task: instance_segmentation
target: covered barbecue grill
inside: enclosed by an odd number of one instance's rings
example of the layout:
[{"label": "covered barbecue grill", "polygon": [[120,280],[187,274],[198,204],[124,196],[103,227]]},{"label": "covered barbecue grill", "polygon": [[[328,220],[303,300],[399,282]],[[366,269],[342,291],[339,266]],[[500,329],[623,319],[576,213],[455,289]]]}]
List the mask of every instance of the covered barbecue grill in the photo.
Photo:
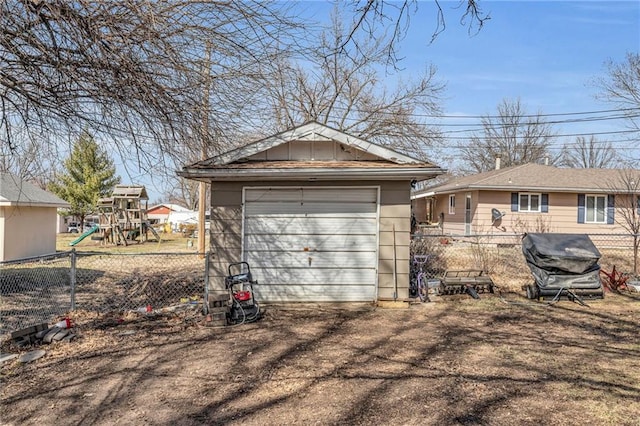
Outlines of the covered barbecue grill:
[{"label": "covered barbecue grill", "polygon": [[522,250],[526,261],[535,279],[535,284],[526,286],[527,297],[531,299],[567,297],[571,299],[577,297],[602,298],[604,294],[603,287],[600,280],[600,267],[598,263],[601,255],[587,234],[537,233],[526,233],[522,240]]}]

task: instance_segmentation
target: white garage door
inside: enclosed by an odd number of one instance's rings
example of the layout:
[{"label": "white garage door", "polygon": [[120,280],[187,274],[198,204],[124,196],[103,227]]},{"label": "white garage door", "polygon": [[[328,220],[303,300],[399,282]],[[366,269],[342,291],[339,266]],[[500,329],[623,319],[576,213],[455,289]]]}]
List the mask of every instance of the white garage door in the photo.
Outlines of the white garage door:
[{"label": "white garage door", "polygon": [[371,301],[376,299],[377,256],[378,188],[254,188],[244,190],[244,235],[243,246],[244,258],[250,265],[254,276],[259,282],[255,289],[258,300],[270,302],[351,301]]}]

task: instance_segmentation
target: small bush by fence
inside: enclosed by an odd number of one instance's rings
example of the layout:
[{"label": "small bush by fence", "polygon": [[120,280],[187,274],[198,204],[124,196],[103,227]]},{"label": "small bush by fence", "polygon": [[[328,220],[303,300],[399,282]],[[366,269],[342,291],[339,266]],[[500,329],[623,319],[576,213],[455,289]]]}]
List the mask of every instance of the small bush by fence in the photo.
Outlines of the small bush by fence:
[{"label": "small bush by fence", "polygon": [[[429,255],[429,261],[425,268],[428,278],[438,278],[447,270],[481,269],[489,273],[496,284],[502,288],[519,292],[523,285],[532,283],[533,279],[522,253],[521,240],[522,234],[489,234],[464,236],[460,235],[431,235],[415,234],[412,239],[411,248],[411,255]],[[600,252],[602,256],[599,262],[601,268],[609,272],[615,264],[617,270],[631,274],[633,270],[633,236],[626,234],[601,234],[589,236]]]},{"label": "small bush by fence", "polygon": [[98,312],[122,312],[130,310],[145,309],[149,305],[154,309],[177,305],[202,303],[205,286],[206,267],[204,258],[198,254],[186,253],[109,254],[70,251],[47,256],[2,263],[0,278],[0,334],[43,322],[49,322],[71,310],[75,309]]}]

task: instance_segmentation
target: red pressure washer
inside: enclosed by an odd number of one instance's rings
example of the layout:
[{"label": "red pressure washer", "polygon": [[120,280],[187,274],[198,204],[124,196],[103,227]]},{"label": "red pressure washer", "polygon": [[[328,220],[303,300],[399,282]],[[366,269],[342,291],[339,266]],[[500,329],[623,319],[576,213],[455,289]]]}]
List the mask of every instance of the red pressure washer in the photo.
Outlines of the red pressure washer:
[{"label": "red pressure washer", "polygon": [[227,318],[229,323],[234,324],[239,324],[253,322],[259,319],[260,315],[260,310],[258,302],[254,298],[253,284],[257,284],[257,280],[253,280],[249,264],[246,262],[237,262],[229,265],[228,270],[228,275],[225,279],[225,288],[230,292],[231,305]]}]

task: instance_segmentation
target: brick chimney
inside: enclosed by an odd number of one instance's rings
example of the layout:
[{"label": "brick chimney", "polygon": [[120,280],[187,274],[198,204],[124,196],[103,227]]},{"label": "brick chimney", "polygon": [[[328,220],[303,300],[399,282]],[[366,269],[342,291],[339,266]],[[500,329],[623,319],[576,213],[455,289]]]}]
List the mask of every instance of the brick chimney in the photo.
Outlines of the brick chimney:
[{"label": "brick chimney", "polygon": [[501,155],[499,154],[498,153],[495,157],[495,169],[498,170],[500,169],[501,165]]}]

